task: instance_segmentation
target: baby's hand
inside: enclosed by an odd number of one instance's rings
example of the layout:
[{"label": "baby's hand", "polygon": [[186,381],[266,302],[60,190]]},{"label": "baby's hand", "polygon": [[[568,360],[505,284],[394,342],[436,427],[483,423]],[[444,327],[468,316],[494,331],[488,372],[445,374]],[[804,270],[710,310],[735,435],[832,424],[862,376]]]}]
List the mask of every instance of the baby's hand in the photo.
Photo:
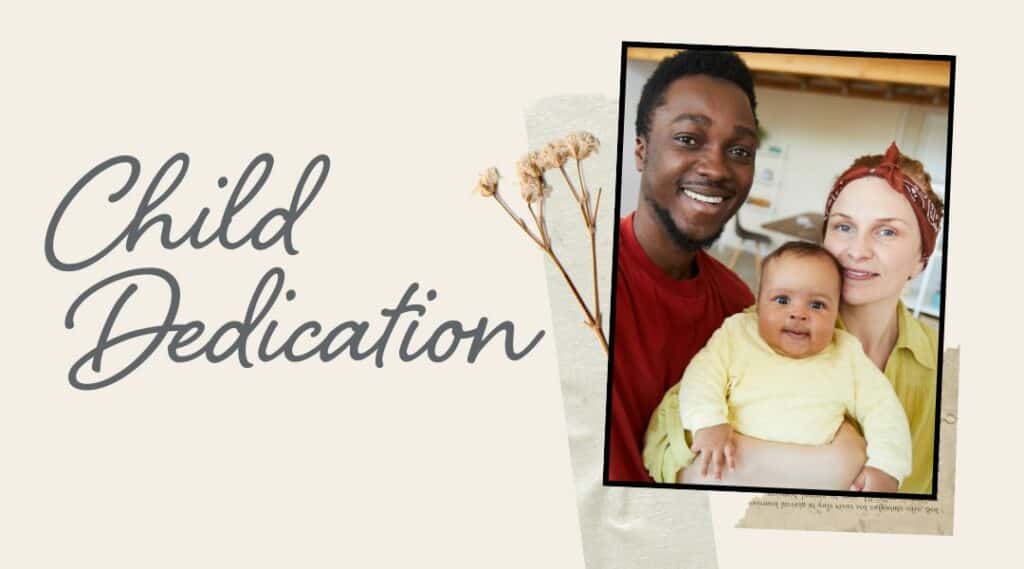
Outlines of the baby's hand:
[{"label": "baby's hand", "polygon": [[701,467],[701,475],[707,478],[710,469],[715,479],[722,480],[723,462],[732,471],[736,466],[736,450],[733,438],[733,430],[730,424],[725,423],[701,429],[694,433],[691,451],[699,453],[702,460]]},{"label": "baby's hand", "polygon": [[888,492],[893,493],[897,492],[899,483],[897,479],[879,469],[869,466],[865,466],[856,478],[850,488],[851,491],[880,492]]}]

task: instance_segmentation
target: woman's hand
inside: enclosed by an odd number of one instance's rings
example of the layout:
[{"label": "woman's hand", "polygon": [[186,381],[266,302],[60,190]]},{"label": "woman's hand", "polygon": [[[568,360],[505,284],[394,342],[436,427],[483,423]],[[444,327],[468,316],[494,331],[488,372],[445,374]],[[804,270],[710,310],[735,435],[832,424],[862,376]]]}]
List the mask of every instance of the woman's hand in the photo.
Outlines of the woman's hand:
[{"label": "woman's hand", "polygon": [[897,492],[899,484],[898,480],[890,475],[879,469],[869,466],[865,466],[850,487],[850,491],[881,492],[888,492],[893,493]]}]

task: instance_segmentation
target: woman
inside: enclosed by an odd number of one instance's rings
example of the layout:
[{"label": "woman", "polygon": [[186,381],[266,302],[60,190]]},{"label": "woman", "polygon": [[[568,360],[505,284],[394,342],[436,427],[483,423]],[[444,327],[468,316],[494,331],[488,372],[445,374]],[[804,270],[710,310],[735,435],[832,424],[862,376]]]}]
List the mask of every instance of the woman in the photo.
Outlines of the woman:
[{"label": "woman", "polygon": [[[913,471],[898,488],[900,492],[931,493],[936,403],[938,343],[937,332],[913,318],[900,300],[906,283],[922,271],[935,247],[943,208],[921,163],[901,154],[894,142],[884,155],[861,156],[837,180],[827,200],[823,243],[844,268],[843,296],[838,325],[858,337],[867,355],[888,377],[907,414],[911,430],[913,450]],[[864,474],[864,443],[854,429],[845,422],[830,445],[817,447],[775,443],[737,436],[737,469],[720,473],[716,467],[698,463],[682,472],[675,450],[686,443],[679,417],[677,384],[666,395],[650,420],[644,452],[645,465],[655,481],[799,488],[820,488],[896,492],[894,479],[884,480]]]}]

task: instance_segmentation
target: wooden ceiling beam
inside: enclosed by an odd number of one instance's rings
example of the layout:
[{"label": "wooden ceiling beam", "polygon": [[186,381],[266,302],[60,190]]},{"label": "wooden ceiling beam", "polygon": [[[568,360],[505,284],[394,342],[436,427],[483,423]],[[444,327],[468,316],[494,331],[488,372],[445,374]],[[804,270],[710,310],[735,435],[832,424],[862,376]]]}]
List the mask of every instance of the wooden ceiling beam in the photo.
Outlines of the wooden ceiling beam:
[{"label": "wooden ceiling beam", "polygon": [[[950,62],[931,60],[874,58],[866,57],[826,56],[790,54],[738,52],[752,71],[758,71],[829,77],[844,80],[872,81],[948,88]],[[628,57],[632,59],[658,61],[677,52],[679,50],[656,48],[629,48]]]},{"label": "wooden ceiling beam", "polygon": [[849,89],[844,94],[841,88],[829,88],[812,85],[804,87],[798,84],[787,83],[772,81],[763,81],[757,80],[756,84],[759,88],[763,87],[788,91],[805,92],[848,97],[863,99],[893,101],[941,107],[948,107],[948,95],[944,93],[924,96],[918,95],[896,93],[888,94],[884,91],[872,92]]}]

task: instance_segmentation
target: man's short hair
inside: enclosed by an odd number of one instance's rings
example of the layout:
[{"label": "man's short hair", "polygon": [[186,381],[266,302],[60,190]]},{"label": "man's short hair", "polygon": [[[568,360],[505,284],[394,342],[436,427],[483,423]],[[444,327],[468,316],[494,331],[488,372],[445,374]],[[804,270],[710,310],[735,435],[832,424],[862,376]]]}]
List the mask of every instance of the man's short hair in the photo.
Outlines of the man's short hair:
[{"label": "man's short hair", "polygon": [[636,135],[646,138],[650,129],[651,115],[656,108],[664,104],[664,93],[670,84],[679,78],[691,75],[705,75],[734,83],[746,94],[756,121],[756,101],[753,78],[748,68],[741,58],[733,52],[694,50],[685,50],[662,60],[644,85],[637,109],[636,126]]},{"label": "man's short hair", "polygon": [[[818,244],[806,241],[790,241],[782,245],[765,257],[761,265],[761,276],[759,286],[763,283],[763,277],[769,265],[776,259],[788,254],[794,255],[800,257],[816,257],[828,259],[835,267],[838,275],[841,296],[844,277],[844,270],[841,264],[834,255],[822,246]],[[758,295],[760,298],[760,289]]]}]

